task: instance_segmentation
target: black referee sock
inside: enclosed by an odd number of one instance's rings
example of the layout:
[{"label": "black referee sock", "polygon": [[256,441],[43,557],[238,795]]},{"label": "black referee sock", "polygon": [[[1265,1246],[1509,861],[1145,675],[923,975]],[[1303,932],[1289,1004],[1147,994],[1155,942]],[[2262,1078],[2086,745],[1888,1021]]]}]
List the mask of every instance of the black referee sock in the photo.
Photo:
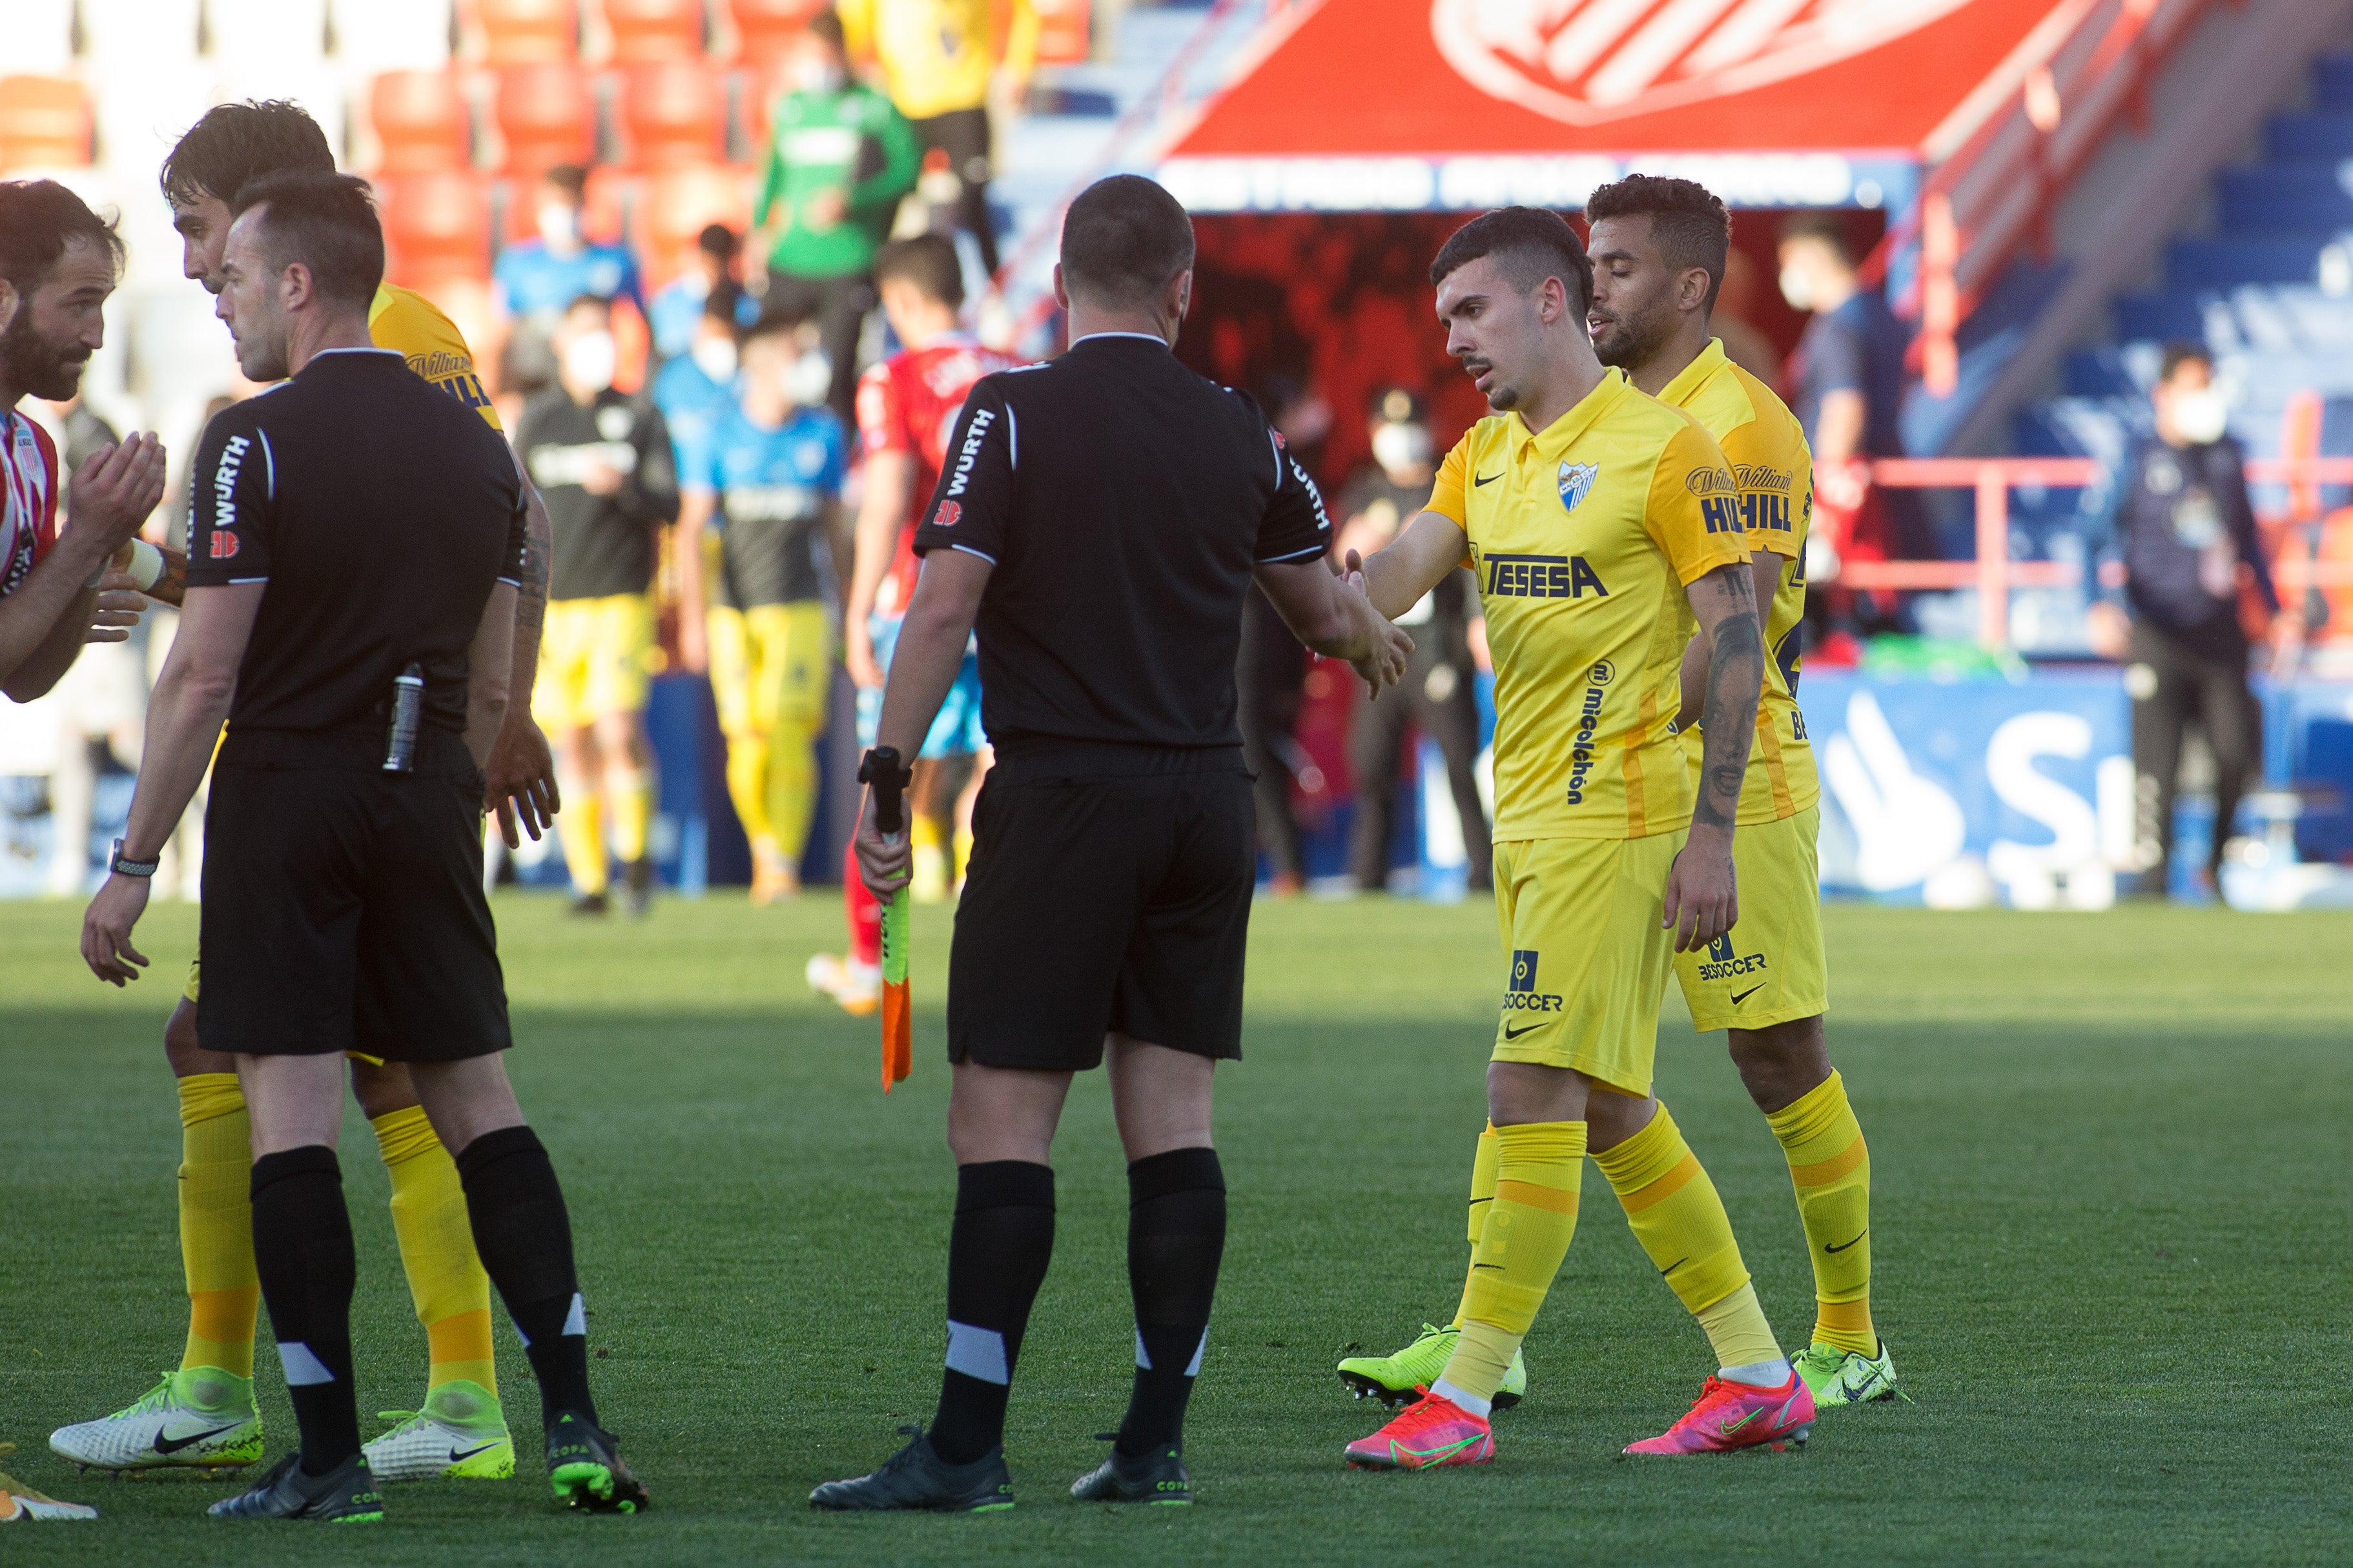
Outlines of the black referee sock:
[{"label": "black referee sock", "polygon": [[566,1411],[599,1426],[587,1379],[584,1302],[577,1288],[568,1212],[549,1156],[529,1126],[513,1126],[480,1135],[456,1156],[478,1255],[517,1325],[541,1390],[543,1422],[550,1426]]},{"label": "black referee sock", "polygon": [[360,1452],[349,1329],[349,1310],[355,1282],[355,1254],[335,1152],[322,1144],[263,1155],[253,1163],[250,1188],[255,1262],[301,1438],[301,1469],[311,1476],[323,1475]]},{"label": "black referee sock", "polygon": [[1225,1238],[1227,1206],[1220,1161],[1212,1147],[1189,1147],[1152,1156],[1130,1164],[1131,1209],[1128,1258],[1137,1330],[1137,1364],[1132,1399],[1115,1447],[1131,1457],[1181,1443],[1185,1410],[1202,1359]]},{"label": "black referee sock", "polygon": [[940,1402],[929,1436],[934,1451],[948,1464],[967,1464],[983,1457],[1001,1444],[1009,1385],[1032,1305],[1050,1262],[1055,1226],[1054,1174],[1050,1166],[1006,1160],[960,1166],[958,1194],[949,1248],[948,1348]]}]

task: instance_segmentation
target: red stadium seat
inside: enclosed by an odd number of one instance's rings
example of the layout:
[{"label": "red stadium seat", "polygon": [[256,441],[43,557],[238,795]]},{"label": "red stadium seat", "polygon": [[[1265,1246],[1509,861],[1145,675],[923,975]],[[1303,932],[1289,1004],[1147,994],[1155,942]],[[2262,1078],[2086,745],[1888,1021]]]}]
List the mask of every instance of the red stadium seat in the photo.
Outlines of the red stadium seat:
[{"label": "red stadium seat", "polygon": [[93,115],[81,83],[70,79],[16,75],[0,78],[0,172],[45,167],[79,167],[91,162]]},{"label": "red stadium seat", "polygon": [[612,38],[612,62],[628,66],[663,60],[700,58],[703,52],[704,7],[702,0],[603,0],[603,14]]},{"label": "red stadium seat", "polygon": [[668,168],[649,176],[637,211],[634,236],[649,293],[683,271],[702,229],[712,223],[724,224],[741,236],[748,230],[757,176],[754,169],[714,163]]},{"label": "red stadium seat", "polygon": [[496,96],[496,118],[506,144],[503,169],[510,174],[532,179],[562,163],[586,164],[594,161],[596,107],[589,79],[576,65],[543,63],[512,68],[501,73]]},{"label": "red stadium seat", "polygon": [[484,62],[497,68],[575,60],[578,55],[579,22],[576,0],[472,0],[473,23],[480,39]]},{"label": "red stadium seat", "polygon": [[742,41],[744,60],[764,72],[775,64],[814,16],[827,8],[827,0],[730,0],[730,8]]},{"label": "red stadium seat", "polygon": [[369,113],[380,150],[379,170],[390,175],[470,166],[470,113],[457,76],[445,70],[404,70],[383,73],[375,79],[369,93]]},{"label": "red stadium seat", "polygon": [[491,267],[490,215],[485,181],[468,170],[439,170],[391,175],[375,182],[385,234],[388,279],[398,285],[427,290],[454,280],[487,279]]},{"label": "red stadium seat", "polygon": [[1038,61],[1047,64],[1083,63],[1091,57],[1090,24],[1091,0],[1034,0],[1040,28],[1037,50]]},{"label": "red stadium seat", "polygon": [[676,59],[633,67],[624,76],[621,97],[621,116],[631,167],[648,170],[715,163],[725,156],[725,95],[722,79],[700,59]]}]

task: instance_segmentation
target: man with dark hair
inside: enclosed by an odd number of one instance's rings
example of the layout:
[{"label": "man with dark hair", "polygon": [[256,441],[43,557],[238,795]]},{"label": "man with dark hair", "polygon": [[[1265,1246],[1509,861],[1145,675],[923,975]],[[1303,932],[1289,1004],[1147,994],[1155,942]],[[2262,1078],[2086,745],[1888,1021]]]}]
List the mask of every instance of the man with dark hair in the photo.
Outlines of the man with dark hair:
[{"label": "man with dark hair", "polygon": [[[922,235],[887,245],[877,254],[876,275],[882,310],[902,348],[861,376],[857,406],[866,466],[844,620],[845,662],[858,690],[857,725],[861,746],[873,745],[885,676],[919,567],[912,545],[921,510],[944,470],[953,425],[971,388],[982,376],[1012,367],[1014,357],[983,347],[961,328],[963,279],[954,243],[940,235]],[[912,834],[915,900],[939,901],[962,879],[969,858],[971,808],[986,767],[977,653],[970,649],[914,763]],[[809,984],[855,1015],[870,1013],[881,1005],[880,909],[857,871],[854,844],[846,851],[844,897],[851,949],[846,957],[814,954],[805,973]]]},{"label": "man with dark hair", "polygon": [[563,311],[583,293],[611,300],[626,300],[644,317],[648,310],[636,258],[627,247],[591,239],[583,226],[587,172],[577,164],[551,167],[538,183],[533,204],[534,236],[500,249],[492,272],[491,358],[501,394],[533,394],[554,379],[556,370],[548,339]]},{"label": "man with dark hair", "polygon": [[2166,344],[2151,395],[2151,429],[2130,443],[2122,466],[2111,551],[2125,572],[2121,595],[2093,605],[2096,651],[2126,663],[2125,683],[2133,705],[2137,894],[2169,898],[2179,777],[2189,723],[2199,722],[2214,762],[2214,816],[2206,861],[2189,874],[2193,897],[2214,897],[2245,784],[2262,768],[2262,710],[2248,684],[2250,640],[2241,616],[2242,577],[2272,620],[2274,636],[2289,643],[2302,637],[2301,616],[2283,606],[2271,575],[2244,485],[2244,450],[2228,432],[2228,403],[2214,381],[2211,356],[2200,343]]},{"label": "man with dark hair", "polygon": [[63,466],[49,435],[15,407],[26,396],[64,401],[77,395],[81,371],[104,340],[103,305],[116,286],[122,245],[114,229],[62,184],[37,181],[0,184],[0,297],[10,306],[0,331],[0,692],[21,703],[47,693],[70,667],[87,640],[121,641],[142,603],[126,577],[101,577],[162,498],[164,454],[155,436],[138,435],[90,458],[73,478],[66,528],[57,526]]},{"label": "man with dark hair", "polygon": [[[901,759],[916,753],[977,629],[987,731],[997,753],[976,816],[978,844],[956,921],[949,981],[950,1145],[960,1170],[948,1263],[946,1369],[934,1424],[872,1475],[818,1487],[810,1502],[824,1509],[1001,1510],[1014,1502],[1001,1442],[1009,1386],[1052,1246],[1056,1213],[1050,1147],[1073,1074],[1106,1064],[1130,1175],[1128,1273],[1136,1324],[1134,1389],[1111,1455],[1071,1489],[1081,1500],[1190,1502],[1181,1440],[1184,1412],[1203,1358],[1227,1221],[1225,1183],[1210,1135],[1213,1066],[1240,1055],[1244,959],[1254,874],[1250,785],[1241,763],[1233,679],[1244,594],[1254,578],[1310,647],[1351,662],[1376,687],[1393,683],[1411,645],[1327,566],[1330,527],[1314,487],[1251,399],[1193,375],[1169,352],[1191,300],[1190,227],[1173,196],[1134,175],[1092,184],[1071,205],[1056,286],[1074,342],[1057,362],[983,377],[966,400],[914,545],[923,563],[898,643],[865,777],[904,783]],[[1147,227],[1170,238],[1155,257],[1132,247],[1112,289],[1071,244],[1156,205]],[[907,838],[881,832],[870,795],[857,833],[861,872],[879,900],[907,881]]]},{"label": "man with dark hair", "polygon": [[661,415],[645,399],[613,388],[616,355],[609,301],[586,294],[571,303],[553,335],[558,379],[527,403],[515,442],[526,469],[547,500],[554,526],[554,559],[535,716],[554,740],[570,805],[557,827],[575,890],[575,912],[603,915],[608,908],[608,841],[621,863],[623,907],[634,916],[647,912],[654,881],[649,848],[657,781],[643,718],[659,645],[653,594],[658,536],[679,514],[675,458]]},{"label": "man with dark hair", "polygon": [[[164,1052],[175,1079],[184,1133],[177,1215],[190,1310],[182,1363],[129,1407],[52,1433],[51,1448],[74,1462],[116,1470],[248,1464],[261,1458],[264,1438],[250,1381],[259,1294],[250,1235],[250,1119],[231,1056],[203,1048],[198,1036],[199,959],[164,1029]],[[355,1057],[351,1070],[353,1095],[370,1120],[390,1176],[392,1217],[415,1307],[429,1344],[428,1386],[419,1409],[369,1445],[370,1465],[378,1482],[454,1475],[490,1479],[512,1475],[512,1450],[498,1396],[488,1279],[475,1257],[458,1172],[420,1105],[405,1067]],[[184,275],[220,294],[234,202],[248,184],[277,174],[332,179],[335,172],[322,132],[296,103],[246,101],[211,108],[172,149],[159,179],[184,244]],[[516,612],[510,708],[491,751],[483,796],[511,846],[550,826],[558,800],[550,750],[529,711],[545,604],[549,526],[544,506],[526,479],[528,532]],[[407,289],[379,283],[364,308],[372,342],[498,432],[500,424],[463,336],[430,301]]]},{"label": "man with dark hair", "polygon": [[311,173],[248,183],[225,241],[218,307],[247,376],[290,383],[215,417],[199,447],[187,605],[151,703],[139,784],[110,878],[87,912],[81,952],[95,974],[120,985],[146,963],[130,943],[159,851],[211,762],[224,719],[233,719],[208,801],[204,946],[212,968],[200,1021],[204,1047],[232,1057],[251,1110],[251,1247],[302,1441],[251,1490],[214,1505],[214,1517],[380,1521],[383,1504],[359,1442],[348,1317],[356,1266],[336,1154],[345,1051],[406,1063],[427,1115],[457,1158],[473,1242],[523,1336],[540,1386],[554,1494],[575,1507],[634,1512],[645,1496],[599,1426],[586,1380],[585,1327],[564,1200],[550,1159],[523,1121],[500,1059],[512,1042],[492,924],[480,883],[480,769],[501,722],[525,539],[525,488],[502,441],[372,343],[367,315],[378,279],[363,259],[382,247],[372,208],[346,177]]},{"label": "man with dark hair", "polygon": [[756,315],[742,288],[737,265],[741,243],[734,230],[716,222],[702,229],[685,270],[652,296],[647,309],[648,328],[655,358],[664,363],[690,353],[706,302],[717,292],[726,291],[733,301],[744,308],[738,325],[748,325]]},{"label": "man with dark hair", "polygon": [[[1410,1469],[1492,1460],[1491,1412],[1525,1386],[1519,1348],[1564,1261],[1575,1229],[1582,1165],[1605,1096],[1649,1101],[1659,1008],[1676,954],[1717,944],[1739,918],[1734,838],[1765,664],[1747,546],[1735,483],[1720,447],[1691,416],[1651,400],[1597,358],[1587,329],[1595,274],[1574,231],[1556,215],[1516,207],[1474,218],[1444,245],[1430,270],[1449,347],[1496,413],[1474,425],[1440,466],[1430,503],[1362,571],[1375,607],[1399,613],[1468,558],[1479,578],[1496,679],[1494,884],[1511,963],[1487,1079],[1489,1126],[1477,1146],[1469,1213],[1472,1255],[1455,1322],[1381,1363],[1343,1363],[1342,1377],[1360,1391],[1401,1397],[1393,1363],[1424,1361],[1417,1399],[1379,1431],[1346,1447],[1351,1466]],[[1696,1300],[1720,1368],[1683,1421],[1627,1452],[1665,1454],[1805,1439],[1814,1415],[1810,1394],[1781,1352],[1748,1280],[1722,1203],[1679,1138],[1662,1137],[1645,1155],[1645,1184],[1689,1249],[1669,1265],[1670,1281]],[[1673,726],[1681,656],[1695,627],[1710,652],[1704,757],[1695,779]]]}]

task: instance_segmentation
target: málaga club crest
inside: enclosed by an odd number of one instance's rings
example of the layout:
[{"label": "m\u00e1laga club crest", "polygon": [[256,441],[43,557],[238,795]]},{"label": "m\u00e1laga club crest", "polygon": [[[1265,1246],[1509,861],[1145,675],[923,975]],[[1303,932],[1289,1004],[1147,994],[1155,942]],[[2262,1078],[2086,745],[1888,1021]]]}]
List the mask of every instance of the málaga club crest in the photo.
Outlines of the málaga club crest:
[{"label": "m\u00e1laga club crest", "polygon": [[1563,461],[1558,469],[1558,489],[1565,509],[1573,511],[1591,489],[1598,477],[1598,465]]}]

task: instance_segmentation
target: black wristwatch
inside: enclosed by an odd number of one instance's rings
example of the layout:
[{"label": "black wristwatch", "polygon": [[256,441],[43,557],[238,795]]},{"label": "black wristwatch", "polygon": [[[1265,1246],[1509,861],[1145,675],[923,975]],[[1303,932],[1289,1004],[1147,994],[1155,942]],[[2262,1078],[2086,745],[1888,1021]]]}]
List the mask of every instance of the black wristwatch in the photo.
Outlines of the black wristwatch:
[{"label": "black wristwatch", "polygon": [[154,875],[160,864],[160,858],[142,862],[131,860],[124,854],[124,840],[118,837],[113,842],[109,867],[111,872],[137,878],[148,878]]}]

